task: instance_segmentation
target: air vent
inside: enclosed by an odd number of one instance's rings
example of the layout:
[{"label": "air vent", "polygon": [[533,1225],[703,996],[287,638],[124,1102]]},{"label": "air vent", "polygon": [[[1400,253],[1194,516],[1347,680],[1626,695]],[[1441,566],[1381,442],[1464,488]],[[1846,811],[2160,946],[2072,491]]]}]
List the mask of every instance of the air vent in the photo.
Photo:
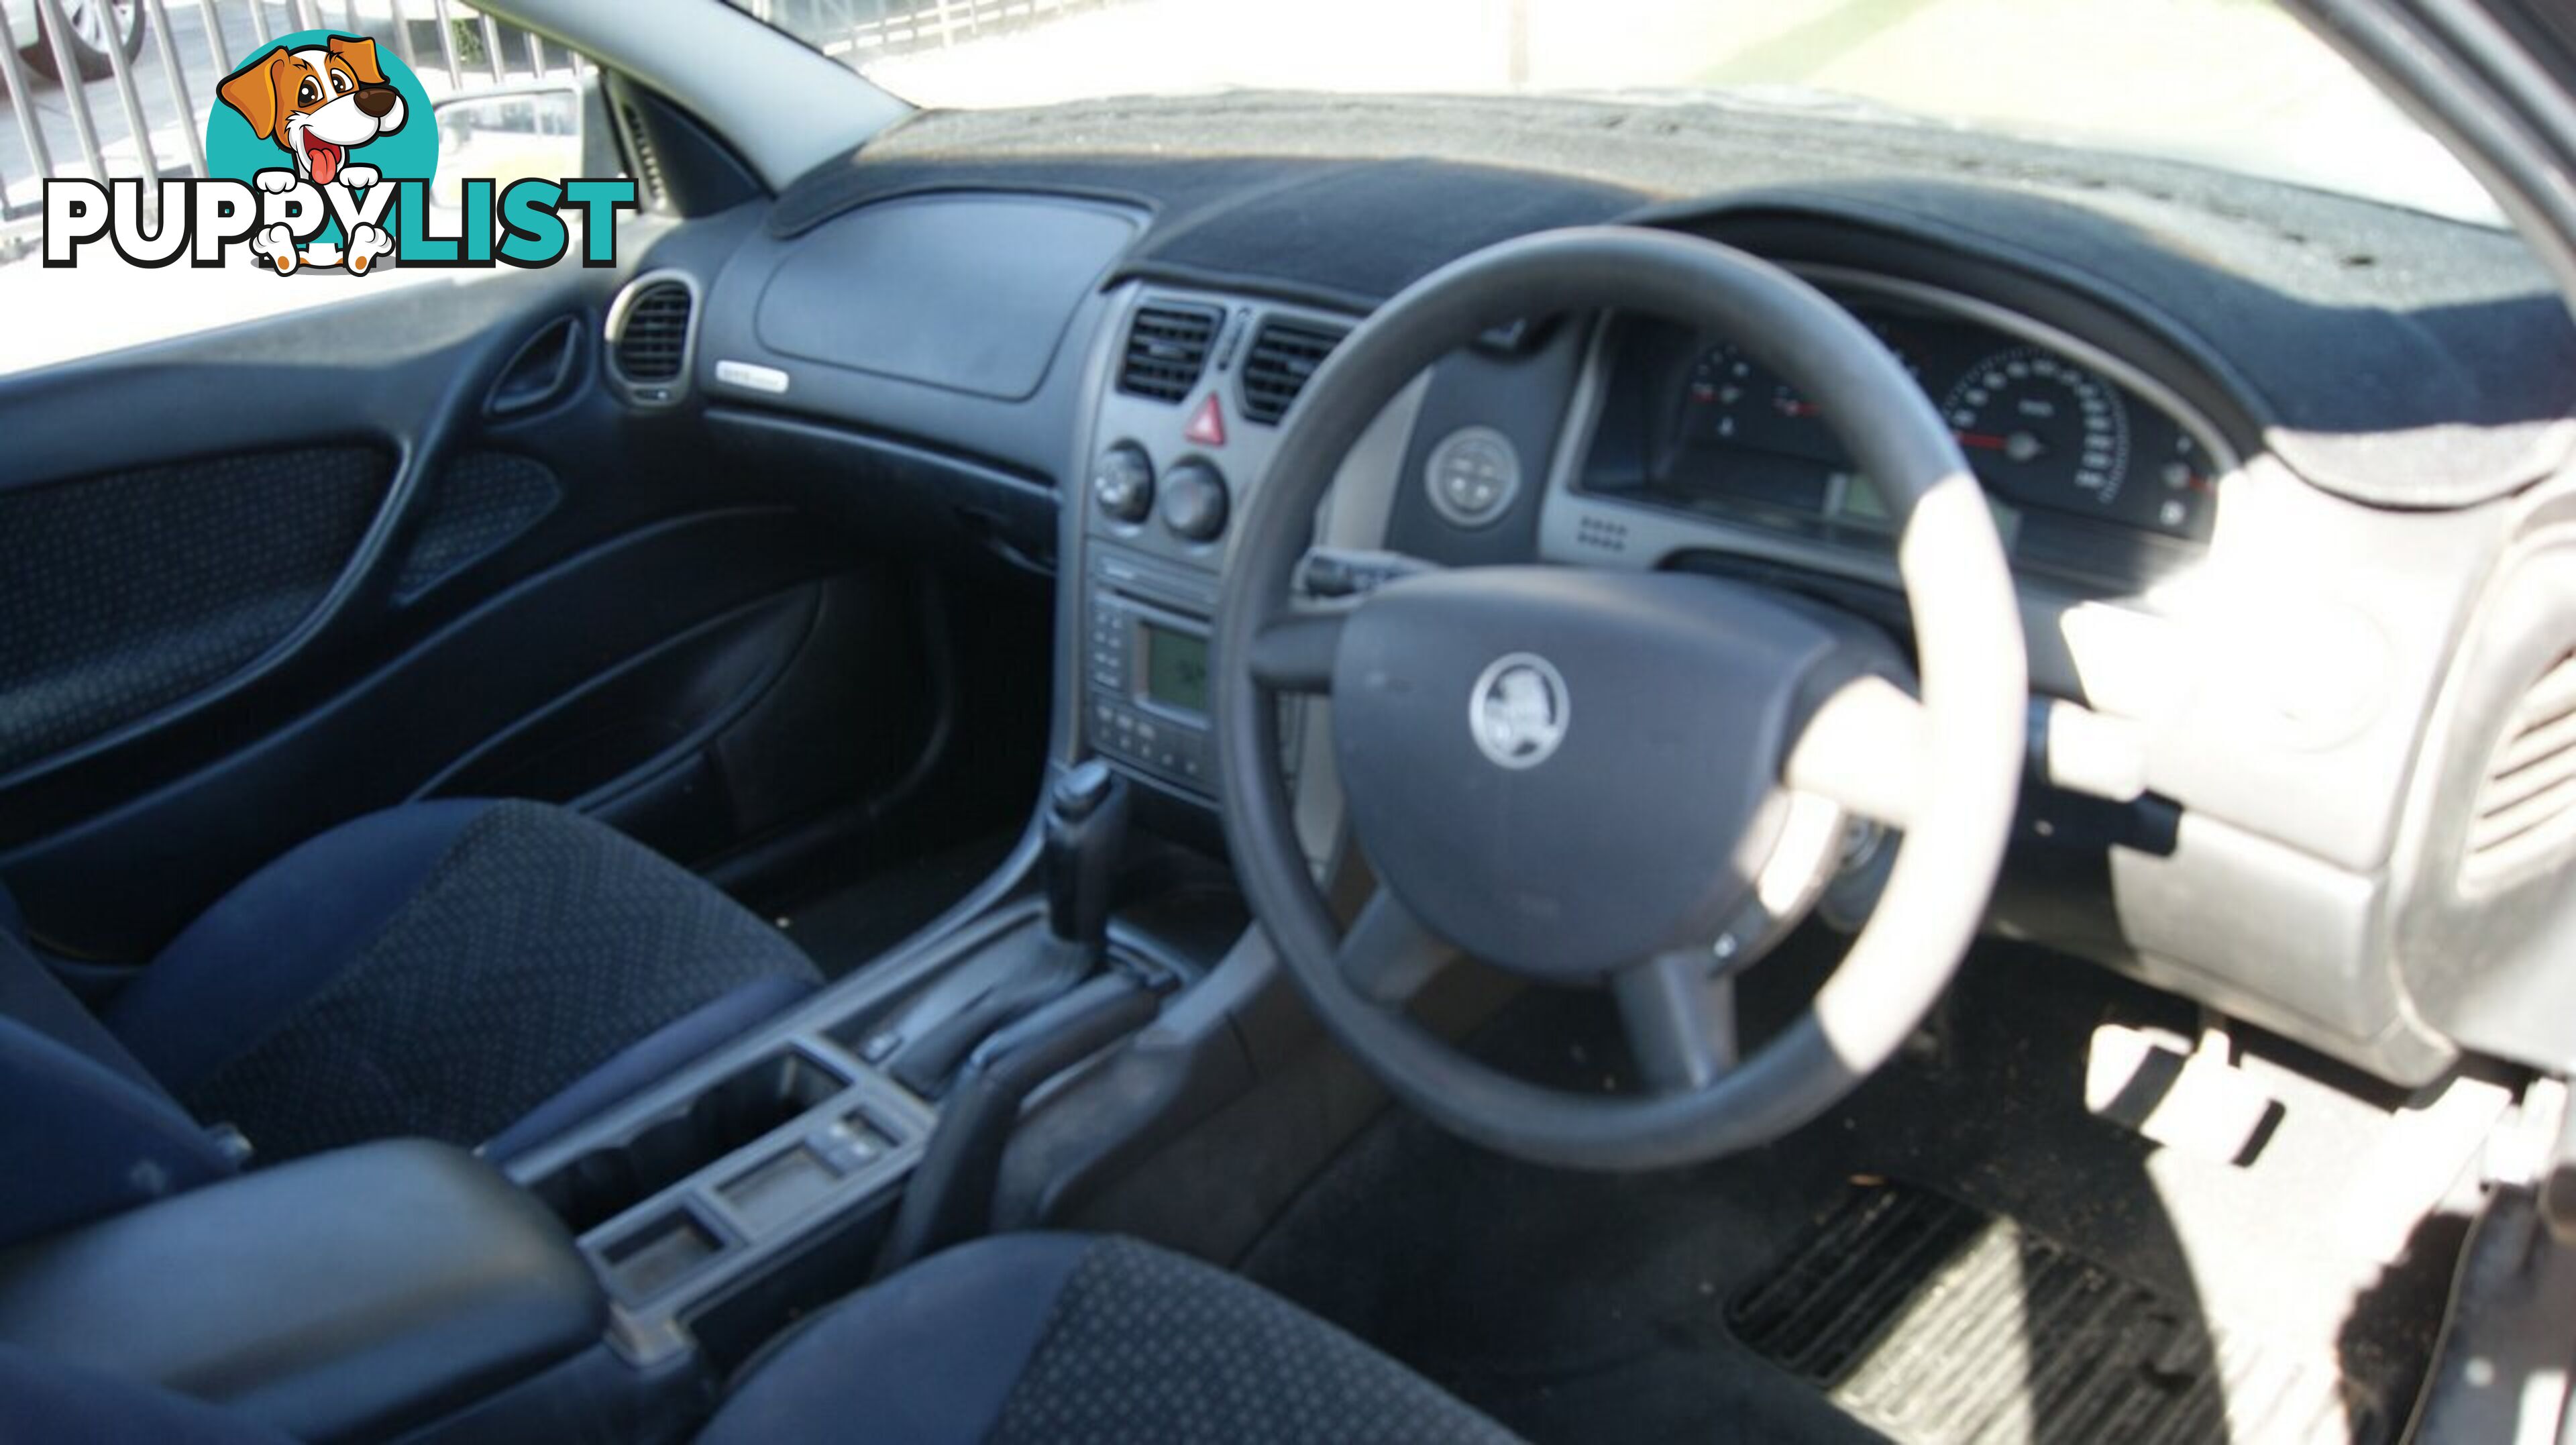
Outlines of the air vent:
[{"label": "air vent", "polygon": [[1306,383],[1347,332],[1340,328],[1273,318],[1263,323],[1245,359],[1241,381],[1243,413],[1251,420],[1273,425],[1285,415]]},{"label": "air vent", "polygon": [[2521,876],[2534,865],[2552,860],[2576,835],[2576,651],[2569,652],[2541,675],[2512,711],[2476,795],[2460,876],[2465,891],[2495,887]]},{"label": "air vent", "polygon": [[1202,372],[1223,316],[1217,308],[1158,304],[1139,307],[1132,320],[1117,388],[1123,392],[1168,402],[1186,399]]},{"label": "air vent", "polygon": [[688,389],[695,337],[694,318],[698,293],[697,283],[684,272],[666,270],[641,276],[624,288],[610,306],[605,329],[610,380],[631,406],[654,408],[675,405]]},{"label": "air vent", "polygon": [[639,383],[670,382],[680,376],[685,358],[693,301],[689,287],[677,281],[661,281],[641,286],[629,299],[614,346],[619,371],[629,381]]}]

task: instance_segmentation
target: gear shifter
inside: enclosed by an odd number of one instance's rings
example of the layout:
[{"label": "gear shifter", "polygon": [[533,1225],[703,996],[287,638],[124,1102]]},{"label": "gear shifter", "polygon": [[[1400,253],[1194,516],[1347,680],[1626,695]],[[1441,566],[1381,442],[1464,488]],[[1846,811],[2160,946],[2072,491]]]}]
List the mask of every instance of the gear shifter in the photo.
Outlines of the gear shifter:
[{"label": "gear shifter", "polygon": [[928,993],[879,1037],[887,1040],[885,1067],[901,1084],[926,1097],[938,1095],[964,1058],[990,1035],[1075,988],[1105,963],[1114,871],[1124,839],[1130,807],[1127,785],[1100,759],[1090,759],[1057,776],[1049,786],[1044,804],[1042,874],[1048,904],[1043,933],[994,972],[970,968]]},{"label": "gear shifter", "polygon": [[1113,869],[1125,834],[1130,804],[1126,784],[1100,759],[1094,757],[1059,775],[1048,789],[1044,831],[1043,869],[1048,900],[1047,925],[1052,942],[1079,950],[1091,966],[1105,958]]}]

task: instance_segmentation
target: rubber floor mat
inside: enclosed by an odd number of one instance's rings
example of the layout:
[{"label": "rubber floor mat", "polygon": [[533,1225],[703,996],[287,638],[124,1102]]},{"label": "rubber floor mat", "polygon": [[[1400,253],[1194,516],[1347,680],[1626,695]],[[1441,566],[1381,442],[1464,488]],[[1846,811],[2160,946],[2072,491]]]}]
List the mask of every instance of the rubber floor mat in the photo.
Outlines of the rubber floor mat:
[{"label": "rubber floor mat", "polygon": [[2385,1412],[2349,1395],[2332,1360],[2297,1360],[2206,1329],[2189,1304],[2159,1296],[2001,1218],[1930,1192],[1898,1184],[1855,1185],[1773,1269],[1729,1300],[1727,1326],[1748,1347],[1825,1392],[1835,1404],[1904,1445],[2166,1445],[2377,1445],[2386,1439]]}]

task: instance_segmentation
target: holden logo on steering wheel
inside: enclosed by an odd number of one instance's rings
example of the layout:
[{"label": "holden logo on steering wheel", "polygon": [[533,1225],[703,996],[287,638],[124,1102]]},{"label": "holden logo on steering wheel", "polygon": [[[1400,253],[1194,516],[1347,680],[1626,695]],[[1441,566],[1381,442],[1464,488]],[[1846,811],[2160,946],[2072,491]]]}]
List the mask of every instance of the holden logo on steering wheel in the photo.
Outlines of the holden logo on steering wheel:
[{"label": "holden logo on steering wheel", "polygon": [[1477,744],[1491,761],[1507,769],[1527,769],[1542,763],[1558,749],[1566,733],[1569,715],[1568,689],[1560,673],[1546,659],[1526,652],[1508,654],[1495,660],[1482,673],[1471,692],[1469,724]]}]

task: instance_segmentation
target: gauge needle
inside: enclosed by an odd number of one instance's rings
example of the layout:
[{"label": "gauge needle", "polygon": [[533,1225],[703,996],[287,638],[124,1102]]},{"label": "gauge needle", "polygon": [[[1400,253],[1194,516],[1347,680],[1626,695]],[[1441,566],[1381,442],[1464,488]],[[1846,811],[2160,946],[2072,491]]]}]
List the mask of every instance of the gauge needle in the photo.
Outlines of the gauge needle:
[{"label": "gauge needle", "polygon": [[1961,446],[1973,449],[2003,452],[2011,461],[2028,462],[2042,454],[2045,448],[2036,437],[2027,432],[2017,432],[2007,436],[1961,431],[1954,431],[1954,437]]},{"label": "gauge needle", "polygon": [[1806,401],[1784,398],[1775,400],[1774,405],[1784,416],[1792,418],[1802,418],[1820,415],[1822,411],[1821,405]]}]

